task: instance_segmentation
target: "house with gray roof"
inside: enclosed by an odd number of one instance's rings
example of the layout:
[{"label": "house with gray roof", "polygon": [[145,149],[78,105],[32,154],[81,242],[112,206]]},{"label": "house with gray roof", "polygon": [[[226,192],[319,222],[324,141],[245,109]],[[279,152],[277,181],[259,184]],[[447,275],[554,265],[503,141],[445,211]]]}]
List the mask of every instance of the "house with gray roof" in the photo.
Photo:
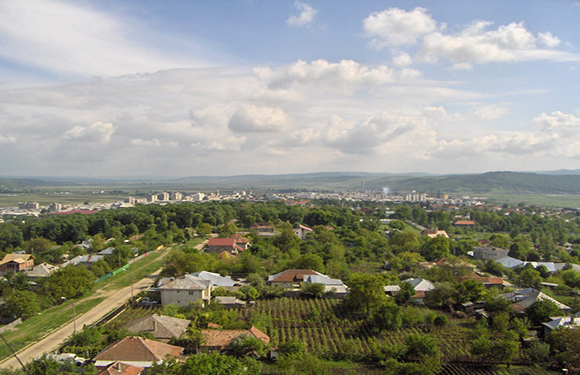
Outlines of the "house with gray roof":
[{"label": "house with gray roof", "polygon": [[124,327],[133,332],[148,332],[152,334],[154,338],[164,342],[166,342],[173,338],[180,337],[185,332],[191,321],[186,319],[182,319],[155,314],[134,319],[125,324]]},{"label": "house with gray roof", "polygon": [[506,293],[501,295],[501,297],[506,299],[513,303],[510,305],[516,313],[523,313],[533,304],[537,301],[549,300],[556,304],[561,312],[567,312],[571,310],[570,307],[561,303],[549,296],[533,288],[523,288],[510,293]]},{"label": "house with gray roof", "polygon": [[221,287],[229,288],[235,286],[237,283],[229,276],[222,276],[219,274],[206,271],[200,271],[189,274],[191,275],[209,281],[211,284],[212,288]]},{"label": "house with gray roof", "polygon": [[188,274],[183,276],[175,278],[168,278],[160,280],[157,288],[160,292],[162,305],[175,304],[181,306],[188,306],[192,303],[201,302],[205,305],[211,298],[211,282],[202,278]]}]

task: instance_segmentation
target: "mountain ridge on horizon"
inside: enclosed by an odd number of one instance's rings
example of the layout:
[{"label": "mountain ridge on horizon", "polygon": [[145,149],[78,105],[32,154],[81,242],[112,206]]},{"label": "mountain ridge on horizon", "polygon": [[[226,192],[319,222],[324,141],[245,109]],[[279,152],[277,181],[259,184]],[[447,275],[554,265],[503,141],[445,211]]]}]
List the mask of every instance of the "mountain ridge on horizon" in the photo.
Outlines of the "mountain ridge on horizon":
[{"label": "mountain ridge on horizon", "polygon": [[408,191],[462,193],[482,193],[496,191],[511,193],[560,194],[580,194],[580,170],[558,170],[541,173],[535,172],[521,172],[499,171],[471,174],[385,173],[353,172],[321,172],[297,174],[262,175],[258,174],[230,176],[207,176],[155,179],[75,178],[56,177],[32,178],[0,177],[0,191],[66,186],[75,187],[97,185],[124,189],[145,188],[149,190],[154,185],[168,189],[193,189],[206,190],[221,189],[284,190],[327,190],[331,191],[352,190],[380,191],[388,187],[390,191]]}]

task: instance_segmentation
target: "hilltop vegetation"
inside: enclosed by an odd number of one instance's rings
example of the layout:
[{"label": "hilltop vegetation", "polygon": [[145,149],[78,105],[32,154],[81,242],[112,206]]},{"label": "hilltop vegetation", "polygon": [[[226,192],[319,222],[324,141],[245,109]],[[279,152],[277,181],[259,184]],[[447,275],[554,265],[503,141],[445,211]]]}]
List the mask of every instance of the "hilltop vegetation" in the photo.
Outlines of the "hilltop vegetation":
[{"label": "hilltop vegetation", "polygon": [[516,194],[580,194],[580,175],[571,173],[569,175],[513,172],[492,172],[477,174],[434,176],[422,174],[381,174],[336,172],[328,173],[273,175],[208,176],[193,177],[160,181],[80,180],[75,182],[53,179],[16,179],[4,178],[0,179],[0,192],[27,191],[49,187],[65,186],[72,189],[90,186],[107,188],[116,187],[123,190],[150,190],[158,186],[163,189],[202,190],[224,189],[229,190],[241,189],[261,191],[270,190],[360,190],[362,186],[366,190],[381,190],[387,186],[391,192],[408,192],[413,190],[431,193],[440,192],[470,194],[494,192]]}]

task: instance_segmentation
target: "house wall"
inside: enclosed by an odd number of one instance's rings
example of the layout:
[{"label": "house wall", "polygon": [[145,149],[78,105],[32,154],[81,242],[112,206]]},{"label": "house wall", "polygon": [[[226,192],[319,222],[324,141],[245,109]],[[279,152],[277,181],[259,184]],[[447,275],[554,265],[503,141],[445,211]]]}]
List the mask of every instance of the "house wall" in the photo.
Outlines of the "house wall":
[{"label": "house wall", "polygon": [[210,246],[206,246],[206,252],[211,253],[218,253],[222,251],[226,251],[233,254],[234,250],[231,246],[220,246],[212,245]]},{"label": "house wall", "polygon": [[210,293],[209,288],[202,290],[161,290],[161,299],[162,305],[175,304],[181,306],[189,306],[191,302],[196,302],[202,300],[206,300],[210,299]]}]

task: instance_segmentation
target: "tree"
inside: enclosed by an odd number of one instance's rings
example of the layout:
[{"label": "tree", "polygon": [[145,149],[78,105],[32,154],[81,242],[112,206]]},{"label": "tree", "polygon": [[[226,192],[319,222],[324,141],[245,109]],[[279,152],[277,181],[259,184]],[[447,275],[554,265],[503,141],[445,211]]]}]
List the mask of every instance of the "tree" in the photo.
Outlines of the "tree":
[{"label": "tree", "polygon": [[399,305],[407,304],[411,302],[416,292],[412,284],[408,282],[405,282],[401,283],[399,292],[396,294],[394,298],[396,303]]},{"label": "tree", "polygon": [[292,338],[278,345],[278,350],[281,355],[296,355],[304,353],[306,349],[305,343],[301,340],[294,338]]},{"label": "tree", "polygon": [[380,331],[383,330],[395,331],[399,330],[402,326],[403,319],[402,321],[401,307],[394,303],[390,299],[386,303],[382,304],[373,312],[371,320],[371,325],[376,329]]},{"label": "tree", "polygon": [[490,238],[491,244],[496,247],[500,247],[508,249],[510,248],[510,238],[508,235],[500,233],[494,233]]},{"label": "tree", "polygon": [[536,325],[540,325],[544,322],[547,322],[552,316],[556,316],[560,314],[560,310],[556,303],[552,301],[547,299],[538,300],[531,305],[526,311],[526,313],[532,323]]},{"label": "tree", "polygon": [[570,364],[576,368],[580,368],[580,327],[562,327],[551,332],[548,340],[553,351],[556,355],[556,358],[561,362]]},{"label": "tree", "polygon": [[300,288],[303,295],[308,296],[314,298],[321,298],[325,293],[325,286],[324,284],[316,283],[303,283]]},{"label": "tree", "polygon": [[26,318],[33,316],[41,312],[41,304],[37,294],[33,292],[24,290],[22,291],[17,290],[5,298],[4,315]]},{"label": "tree", "polygon": [[228,346],[228,351],[237,357],[243,357],[251,353],[256,353],[261,356],[265,354],[268,347],[263,341],[258,338],[246,334],[242,334],[232,340]]},{"label": "tree", "polygon": [[68,299],[81,296],[93,289],[95,277],[94,274],[82,266],[68,266],[54,273],[45,279],[42,285],[42,294],[48,296],[54,303],[63,297]]},{"label": "tree", "polygon": [[54,375],[59,374],[61,366],[59,362],[51,357],[48,357],[45,353],[40,357],[27,364],[28,373],[31,375]]},{"label": "tree", "polygon": [[380,276],[368,274],[355,273],[350,275],[347,283],[349,287],[350,291],[344,302],[354,310],[365,310],[368,316],[371,310],[385,302],[387,298],[384,291],[384,283]]},{"label": "tree", "polygon": [[406,230],[395,233],[389,240],[389,243],[391,246],[394,253],[397,254],[405,251],[416,252],[420,249],[420,242],[418,234],[415,232]]},{"label": "tree", "polygon": [[542,282],[542,278],[539,272],[531,266],[525,267],[523,271],[521,271],[517,279],[520,286],[525,287],[536,287]]},{"label": "tree", "polygon": [[153,375],[259,375],[261,365],[256,361],[248,358],[240,359],[217,353],[211,354],[200,354],[189,356],[184,363],[180,363],[174,360],[166,360],[159,364],[154,364],[150,369],[148,374]]}]

